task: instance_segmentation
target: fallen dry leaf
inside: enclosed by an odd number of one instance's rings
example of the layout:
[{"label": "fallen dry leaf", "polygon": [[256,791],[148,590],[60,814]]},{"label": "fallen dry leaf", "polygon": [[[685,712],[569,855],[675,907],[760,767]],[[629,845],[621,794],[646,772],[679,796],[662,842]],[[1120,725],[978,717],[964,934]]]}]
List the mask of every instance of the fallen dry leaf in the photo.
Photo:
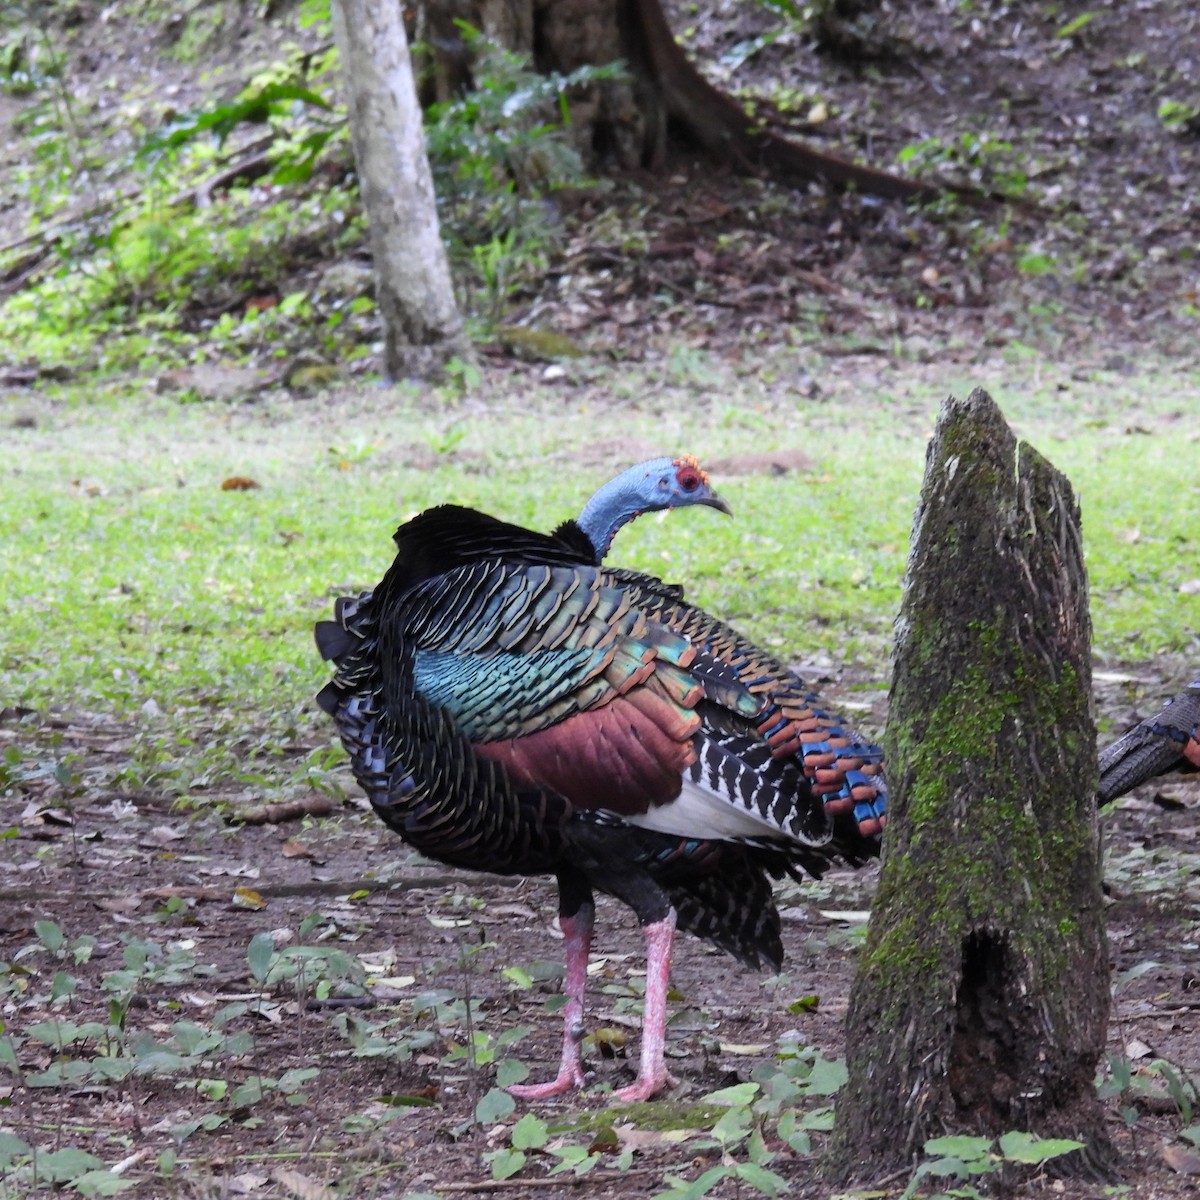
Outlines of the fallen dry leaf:
[{"label": "fallen dry leaf", "polygon": [[631,1125],[620,1124],[612,1126],[623,1148],[636,1151],[678,1144],[701,1133],[700,1129],[644,1130]]},{"label": "fallen dry leaf", "polygon": [[165,824],[160,824],[149,830],[144,836],[142,841],[156,843],[160,845],[185,838],[185,833],[179,829]]},{"label": "fallen dry leaf", "polygon": [[266,906],[266,902],[262,895],[253,889],[245,887],[239,887],[234,892],[231,902],[234,907],[255,910],[261,909]]},{"label": "fallen dry leaf", "polygon": [[[1186,802],[1175,796],[1156,791],[1152,798],[1152,803],[1158,807],[1168,811],[1179,811],[1188,808]],[[1177,837],[1179,831],[1173,830]]]},{"label": "fallen dry leaf", "polygon": [[225,1185],[232,1195],[251,1195],[263,1189],[270,1182],[269,1175],[249,1172],[242,1172],[227,1179]]},{"label": "fallen dry leaf", "polygon": [[375,977],[370,979],[367,984],[372,994],[383,998],[388,995],[413,986],[416,981],[416,977],[412,975]]},{"label": "fallen dry leaf", "polygon": [[591,1039],[598,1048],[618,1048],[627,1045],[629,1037],[625,1030],[609,1026],[599,1026],[592,1032]]},{"label": "fallen dry leaf", "polygon": [[196,873],[200,875],[238,877],[256,879],[260,876],[260,869],[244,864],[198,867]]},{"label": "fallen dry leaf", "polygon": [[865,923],[869,920],[870,914],[869,910],[818,910],[820,916],[831,921],[843,921],[849,923]]},{"label": "fallen dry leaf", "polygon": [[23,816],[21,824],[35,830],[34,836],[43,837],[58,836],[74,825],[74,817],[63,809],[43,808],[28,816]]},{"label": "fallen dry leaf", "polygon": [[489,916],[511,916],[530,921],[537,921],[537,914],[530,907],[520,904],[498,904],[488,906],[486,911]]},{"label": "fallen dry leaf", "polygon": [[337,1200],[335,1193],[323,1183],[312,1179],[296,1171],[281,1169],[273,1172],[273,1179],[291,1196],[299,1200]]},{"label": "fallen dry leaf", "polygon": [[1168,1144],[1161,1148],[1162,1157],[1172,1169],[1181,1174],[1192,1175],[1200,1175],[1200,1154],[1193,1150],[1173,1144]]}]

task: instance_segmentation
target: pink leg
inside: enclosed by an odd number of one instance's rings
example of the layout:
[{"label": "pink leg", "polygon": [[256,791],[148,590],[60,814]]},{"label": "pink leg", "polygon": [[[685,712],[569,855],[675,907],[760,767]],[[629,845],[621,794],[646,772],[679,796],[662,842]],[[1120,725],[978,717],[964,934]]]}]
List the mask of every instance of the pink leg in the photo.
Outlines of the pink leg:
[{"label": "pink leg", "polygon": [[663,920],[645,926],[643,930],[647,946],[647,968],[640,1070],[637,1079],[633,1084],[614,1092],[616,1098],[626,1102],[646,1101],[667,1085],[677,1082],[666,1071],[664,1054],[670,955],[676,919],[673,909]]},{"label": "pink leg", "polygon": [[536,1085],[515,1085],[508,1088],[509,1093],[518,1099],[531,1100],[546,1099],[583,1086],[585,1082],[580,1047],[583,1032],[583,1015],[589,953],[592,936],[594,909],[590,904],[582,907],[574,917],[560,918],[560,925],[565,937],[565,971],[564,992],[567,997],[564,1013],[564,1027],[561,1060],[557,1076],[553,1081]]}]

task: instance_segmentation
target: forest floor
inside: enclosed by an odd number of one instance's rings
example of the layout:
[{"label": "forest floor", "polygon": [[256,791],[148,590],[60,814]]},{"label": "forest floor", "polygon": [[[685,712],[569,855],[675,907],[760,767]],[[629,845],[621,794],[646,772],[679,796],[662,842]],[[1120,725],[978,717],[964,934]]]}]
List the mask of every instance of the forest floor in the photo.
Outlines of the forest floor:
[{"label": "forest floor", "polygon": [[[15,1082],[0,1087],[2,1126],[27,1141],[123,1161],[135,1197],[652,1196],[665,1190],[664,1173],[694,1177],[722,1161],[704,1139],[715,1118],[692,1107],[707,1093],[774,1068],[778,1039],[792,1034],[827,1061],[843,1057],[853,962],[877,869],[837,872],[780,897],[785,912],[786,975],[757,977],[695,941],[682,941],[675,964],[669,1055],[680,1086],[662,1103],[627,1113],[609,1108],[604,1088],[557,1103],[519,1107],[510,1114],[491,1099],[493,1058],[519,1058],[534,1077],[547,1076],[559,1047],[552,984],[541,983],[561,947],[547,881],[477,879],[417,863],[353,801],[305,825],[226,826],[216,811],[181,813],[152,785],[68,802],[52,776],[24,780],[6,795],[0,958],[13,965],[1,1011],[9,1033],[28,1033]],[[713,2],[702,17],[676,15],[688,45],[724,86],[759,88],[766,82],[805,118],[794,131],[829,149],[863,149],[877,166],[905,145],[930,140],[928,170],[944,169],[991,185],[1022,170],[1030,178],[1016,205],[946,213],[741,181],[680,160],[664,180],[624,179],[611,191],[575,197],[555,269],[519,297],[510,319],[559,329],[604,364],[672,357],[699,375],[704,353],[754,370],[764,346],[786,341],[803,349],[794,379],[764,381],[764,403],[822,396],[824,372],[869,393],[881,370],[958,366],[1003,357],[1044,360],[1046,372],[1084,390],[1095,371],[1135,377],[1149,356],[1193,380],[1200,364],[1196,197],[1200,196],[1200,144],[1194,118],[1158,116],[1163,100],[1196,105],[1200,96],[1200,11],[1183,0],[1092,13],[1072,34],[1058,6],[916,5],[894,16],[868,70],[817,55],[798,32],[753,49],[770,24],[766,6]],[[1108,1052],[1131,1081],[1107,1102],[1120,1173],[1105,1184],[1044,1177],[1016,1184],[1016,1195],[1194,1197],[1200,1160],[1177,1136],[1200,1099],[1200,784],[1171,782],[1118,803],[1105,820],[1110,948],[1117,983]],[[642,940],[622,907],[601,902],[587,1052],[599,1085],[626,1083],[638,1045],[634,1008]],[[179,88],[180,104],[202,92],[198,70],[139,47],[119,21],[98,22],[83,96],[116,105],[122,93],[104,86],[133,56],[156,86]],[[136,729],[104,712],[55,715],[41,726],[56,754],[117,767]],[[1119,729],[1133,713],[1127,678],[1164,694],[1196,665],[1176,655],[1139,663],[1104,663],[1097,713]],[[810,1156],[767,1131],[789,1194],[817,1200],[820,1134]],[[510,1148],[516,1119],[526,1107],[545,1121],[516,1176],[494,1181],[490,1154]],[[518,391],[545,364],[513,362],[499,343],[490,349],[484,383]],[[561,1145],[591,1148],[594,1169],[546,1178]],[[1196,454],[1200,400],[1178,417],[1180,453]],[[128,965],[120,943],[127,934],[159,945],[144,965]],[[0,696],[0,750],[28,717]],[[864,1163],[863,1184],[876,1197],[899,1195],[907,1178],[875,1179]],[[134,1048],[146,1069],[115,1083],[110,1073]],[[267,969],[253,938],[264,929],[281,931]],[[370,956],[372,984],[330,950]],[[496,1040],[516,1025],[531,1032],[505,1052]],[[755,1193],[734,1179],[708,1194],[744,1197]],[[341,994],[360,989],[373,1007],[356,1007]],[[0,1196],[26,1196],[0,1176]],[[286,1073],[319,1068],[317,1083]],[[312,263],[281,290],[303,286]]]},{"label": "forest floor", "polygon": [[[707,1135],[719,1112],[701,1098],[736,1083],[772,1078],[781,1044],[824,1063],[844,1057],[847,1007],[859,937],[878,871],[835,871],[822,883],[781,893],[787,961],[783,976],[758,976],[692,939],[682,939],[675,957],[668,1056],[679,1085],[659,1102],[630,1108],[612,1104],[607,1090],[631,1080],[639,1042],[635,1012],[644,963],[642,939],[624,906],[601,900],[585,1048],[598,1090],[554,1102],[495,1107],[496,1062],[516,1058],[535,1079],[552,1077],[560,1038],[552,969],[561,950],[550,881],[475,877],[412,861],[372,815],[347,806],[323,821],[231,829],[210,808],[185,815],[155,792],[62,803],[53,780],[27,788],[18,841],[8,843],[0,953],[26,981],[3,1004],[9,1031],[30,1033],[19,1054],[25,1086],[7,1086],[6,1128],[31,1143],[87,1150],[108,1164],[127,1160],[133,1196],[390,1197],[478,1192],[509,1196],[649,1197],[663,1192],[665,1173],[692,1179],[723,1161]],[[1018,1184],[1019,1195],[1177,1200],[1194,1195],[1197,1154],[1175,1137],[1189,1121],[1200,1065],[1200,952],[1196,938],[1200,784],[1180,782],[1125,799],[1106,819],[1109,940],[1116,992],[1105,1076],[1128,1069],[1129,1087],[1106,1102],[1120,1174],[1103,1185],[1034,1177]],[[819,1178],[821,1134],[808,1154],[788,1148],[768,1119],[764,1136],[791,1194],[815,1199],[838,1193]],[[116,756],[135,730],[98,718],[58,723],[64,745],[82,756]],[[545,1124],[519,1175],[494,1184],[490,1155],[509,1148],[517,1120],[527,1110]],[[589,1174],[547,1177],[562,1146],[587,1147],[595,1157]],[[899,1195],[908,1176],[880,1178],[864,1163],[862,1184],[871,1196]],[[269,985],[251,943],[263,930],[279,931]],[[147,964],[130,975],[123,945],[133,938],[157,944]],[[124,1006],[123,1034],[74,1033],[88,1021],[109,1028],[114,1002]],[[101,1068],[132,1054],[139,1071],[114,1085]],[[56,971],[74,976],[73,997],[50,1004]],[[830,1103],[821,1087],[795,1101],[802,1113]],[[713,1196],[754,1195],[731,1180],[714,1187]],[[99,936],[85,962],[75,952],[86,929]],[[366,962],[371,982],[339,960],[338,951]],[[67,937],[63,945],[38,922],[54,921]],[[74,1086],[63,1086],[64,1061],[79,1072]],[[503,1036],[519,1026],[527,1035],[506,1047]],[[1173,1099],[1165,1062],[1182,1088]]]}]

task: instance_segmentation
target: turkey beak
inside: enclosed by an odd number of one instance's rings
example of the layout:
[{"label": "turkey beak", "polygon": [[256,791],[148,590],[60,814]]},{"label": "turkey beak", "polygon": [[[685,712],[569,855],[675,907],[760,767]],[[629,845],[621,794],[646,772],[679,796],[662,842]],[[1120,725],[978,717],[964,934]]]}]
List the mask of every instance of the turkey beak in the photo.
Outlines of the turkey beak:
[{"label": "turkey beak", "polygon": [[733,510],[724,498],[714,492],[710,496],[704,499],[701,503],[707,506],[712,507],[725,514],[731,517],[733,516]]}]

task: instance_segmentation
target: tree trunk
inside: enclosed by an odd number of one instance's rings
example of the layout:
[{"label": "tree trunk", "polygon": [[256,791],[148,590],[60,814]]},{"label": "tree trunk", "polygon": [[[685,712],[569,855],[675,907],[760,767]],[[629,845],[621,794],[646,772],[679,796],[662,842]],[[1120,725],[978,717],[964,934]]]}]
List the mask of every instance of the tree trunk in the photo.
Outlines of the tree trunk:
[{"label": "tree trunk", "polygon": [[360,188],[370,230],[378,302],[385,331],[385,368],[391,378],[436,375],[449,357],[466,349],[440,230],[407,41],[399,6],[392,0],[335,0],[332,6],[333,23],[348,95],[349,117]]},{"label": "tree trunk", "polygon": [[596,83],[571,101],[572,124],[585,157],[598,166],[610,160],[623,169],[662,167],[670,143],[684,144],[738,171],[761,173],[796,183],[819,179],[838,188],[855,187],[864,192],[898,198],[939,195],[940,189],[821,153],[804,144],[756,128],[739,103],[711,86],[690,62],[672,34],[659,0],[422,0],[418,25],[419,34],[430,45],[435,75],[431,92],[440,97],[470,75],[466,47],[454,22],[463,19],[513,51],[529,54],[537,70],[567,73],[583,65],[603,65],[621,59],[630,70],[627,80]]},{"label": "tree trunk", "polygon": [[1105,1042],[1109,1005],[1109,970],[1102,916],[1100,848],[1097,824],[1095,731],[1090,713],[1090,629],[1078,510],[1068,481],[1027,444],[1018,444],[990,397],[978,390],[965,402],[947,400],[930,446],[897,631],[886,743],[890,806],[885,865],[848,1017],[848,1085],[841,1097],[832,1156],[841,1177],[876,1177],[913,1163],[927,1139],[951,1132],[993,1136],[1016,1130],[1080,1140],[1087,1149],[1055,1162],[1064,1171],[1106,1171],[1111,1155],[1093,1080]]}]

